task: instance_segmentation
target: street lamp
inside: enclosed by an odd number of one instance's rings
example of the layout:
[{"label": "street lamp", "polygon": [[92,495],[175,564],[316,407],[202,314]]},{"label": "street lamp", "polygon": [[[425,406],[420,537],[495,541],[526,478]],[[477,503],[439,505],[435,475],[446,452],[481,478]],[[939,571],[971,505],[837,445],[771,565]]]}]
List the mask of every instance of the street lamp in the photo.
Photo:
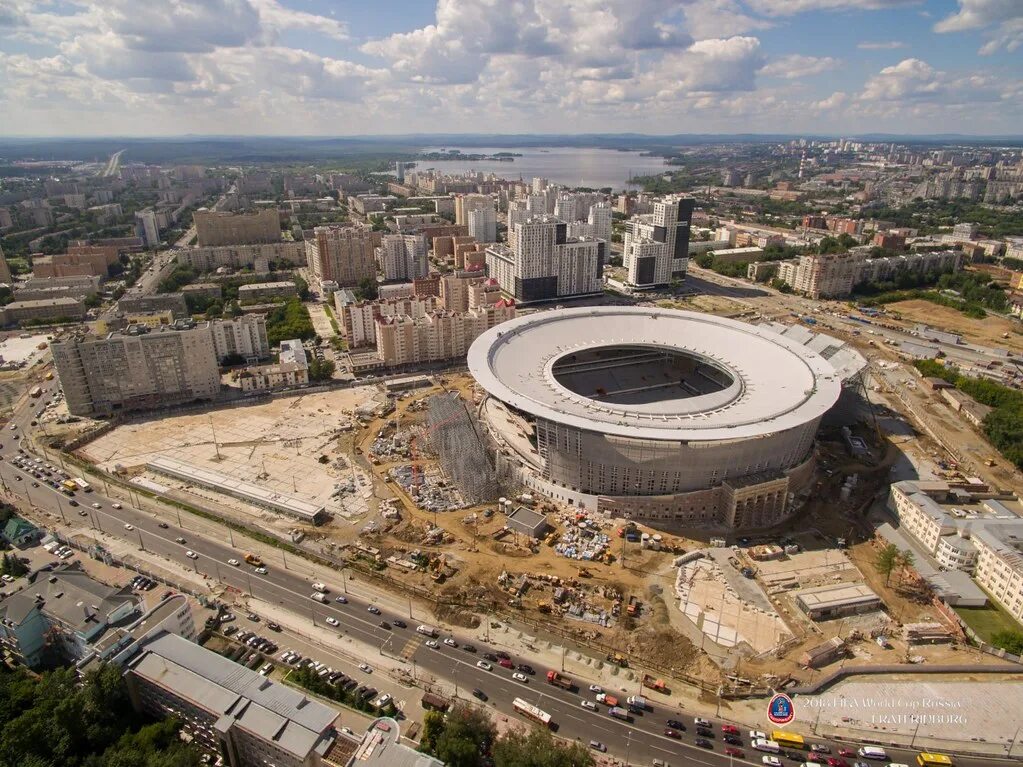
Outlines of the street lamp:
[{"label": "street lamp", "polygon": [[631,740],[632,732],[630,729],[627,734],[627,739],[626,758],[625,762],[627,767],[628,767],[629,763],[629,758],[631,747]]}]

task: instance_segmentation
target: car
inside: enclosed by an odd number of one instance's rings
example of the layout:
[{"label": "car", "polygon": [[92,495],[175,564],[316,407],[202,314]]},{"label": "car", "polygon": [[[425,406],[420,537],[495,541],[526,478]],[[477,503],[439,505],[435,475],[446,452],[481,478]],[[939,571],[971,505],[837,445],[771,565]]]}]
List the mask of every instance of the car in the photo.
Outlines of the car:
[{"label": "car", "polygon": [[603,688],[600,686],[595,684],[591,684],[588,688],[590,692],[597,694],[603,692]]},{"label": "car", "polygon": [[720,729],[724,733],[738,735],[740,731],[738,727],[734,725],[728,724],[723,724]]},{"label": "car", "polygon": [[[123,508],[122,504],[116,502],[112,504],[112,508],[117,509],[119,510]],[[160,527],[166,528],[167,526],[163,523],[161,523]]]},{"label": "car", "polygon": [[686,729],[685,725],[681,721],[674,719],[667,719],[666,722],[666,726],[673,729],[681,731],[685,731]]},{"label": "car", "polygon": [[664,728],[663,734],[668,737],[676,739],[681,739],[682,736],[680,732],[674,729],[670,728]]},{"label": "car", "polygon": [[249,621],[254,622],[260,622],[260,617],[254,613],[250,612],[246,616]]},{"label": "car", "polygon": [[193,551],[190,550],[186,551],[186,557],[187,557],[194,560],[198,559],[198,554]]},{"label": "car", "polygon": [[375,615],[381,615],[381,610],[374,605],[370,605],[367,607],[367,611]]},{"label": "car", "polygon": [[703,737],[713,739],[715,736],[714,731],[709,728],[705,727],[696,727],[696,734]]},{"label": "car", "polygon": [[487,694],[478,688],[474,688],[472,691],[472,695],[482,701],[488,700]]},{"label": "car", "polygon": [[102,505],[97,502],[95,502],[91,504],[92,508],[97,509],[103,508],[100,506]]},{"label": "car", "polygon": [[508,659],[510,659],[510,655],[507,652],[503,651],[495,651],[495,655],[499,658]]},{"label": "car", "polygon": [[806,761],[809,762],[819,764],[826,764],[826,758],[824,755],[812,752],[806,756]]},{"label": "car", "polygon": [[694,744],[702,748],[709,749],[713,749],[713,744],[705,738],[699,737],[695,739]]},{"label": "car", "polygon": [[219,619],[221,623],[225,623],[235,621],[237,617],[232,613],[226,612],[221,615]]},{"label": "car", "polygon": [[701,717],[694,717],[694,724],[698,727],[704,727],[708,728],[711,727],[711,723],[707,720]]},{"label": "car", "polygon": [[22,477],[19,475],[15,475],[14,479],[17,481],[22,481]]},{"label": "car", "polygon": [[347,604],[348,602],[347,598],[339,595],[335,598],[335,602],[342,604]]},{"label": "car", "polygon": [[602,742],[594,740],[590,740],[588,745],[590,749],[603,753],[607,751],[607,747]]},{"label": "car", "polygon": [[[73,507],[78,507],[79,503],[73,499],[69,501],[69,505]],[[83,510],[78,513],[82,516],[87,516],[87,511]]]},{"label": "car", "polygon": [[722,736],[723,741],[729,744],[740,746],[744,744],[740,736],[728,733],[727,733]]},{"label": "car", "polygon": [[407,624],[405,621],[398,619],[394,619],[392,622],[393,626],[399,628],[403,629],[407,628]]},{"label": "car", "polygon": [[750,730],[748,733],[750,741],[761,739],[759,740],[767,740],[769,739],[766,733],[762,731]]},{"label": "car", "polygon": [[255,567],[254,572],[261,575],[264,575],[268,573],[268,569],[265,566]]},{"label": "car", "polygon": [[229,624],[221,630],[225,636],[230,636],[235,633],[239,628],[235,625]]},{"label": "car", "polygon": [[39,487],[39,483],[37,482],[33,482],[32,485],[32,487],[38,488]]},{"label": "car", "polygon": [[325,620],[327,624],[333,627],[337,627],[340,625],[339,621],[335,618],[331,616],[326,616]]},{"label": "car", "polygon": [[463,644],[461,648],[465,651],[471,653],[476,653],[477,649],[473,645],[469,644]]},{"label": "car", "polygon": [[768,755],[764,755],[761,760],[763,765],[765,765],[768,767],[782,767],[782,763],[780,759],[775,756]]},{"label": "car", "polygon": [[529,679],[526,675],[518,672],[512,674],[512,679],[519,682],[524,684],[528,683]]},{"label": "car", "polygon": [[278,623],[274,622],[267,622],[267,628],[273,631],[278,632],[282,632],[282,627]]},{"label": "car", "polygon": [[227,564],[231,566],[236,567],[240,566],[240,564],[239,560],[233,558],[227,560]]},{"label": "car", "polygon": [[842,757],[849,757],[851,758],[856,756],[856,752],[852,749],[848,748],[842,748],[838,750],[838,755]]},{"label": "car", "polygon": [[448,646],[457,648],[458,644],[453,638],[448,637],[443,640],[444,644]]},{"label": "car", "polygon": [[381,621],[378,625],[382,628],[386,630],[391,630],[391,624],[386,621]]},{"label": "car", "polygon": [[134,526],[129,523],[124,524],[124,529],[127,531],[132,531],[134,530]]},{"label": "car", "polygon": [[487,652],[483,654],[483,659],[493,662],[497,662],[498,658],[495,654]]},{"label": "car", "polygon": [[[157,526],[161,529],[166,529],[170,528],[168,524],[164,522],[160,522]],[[114,508],[120,508],[120,506],[115,504]]]},{"label": "car", "polygon": [[827,745],[821,744],[811,744],[810,749],[813,753],[824,754],[831,754],[831,749]]},{"label": "car", "polygon": [[742,749],[733,747],[729,747],[724,749],[724,753],[729,756],[737,758],[744,758],[745,755]]},{"label": "car", "polygon": [[364,663],[360,663],[358,667],[360,670],[366,673],[372,673],[373,669],[368,664]]},{"label": "car", "polygon": [[499,665],[504,668],[509,669],[514,669],[514,663],[509,659],[505,658],[501,658],[499,661]]},{"label": "car", "polygon": [[836,757],[829,757],[827,760],[827,764],[831,767],[849,767],[849,763],[844,759]]},{"label": "car", "polygon": [[785,751],[781,752],[782,755],[791,760],[802,763],[804,758],[804,753],[800,751],[791,750],[786,752]]},{"label": "car", "polygon": [[0,578],[1,579],[2,579],[4,583],[12,583],[15,579],[11,576],[7,574],[3,574]]},{"label": "car", "polygon": [[435,649],[439,648],[439,643],[435,640],[426,640],[425,645],[428,647]]},{"label": "car", "polygon": [[591,701],[584,699],[580,699],[580,705],[584,708],[591,711],[597,711],[598,709],[595,703]]},{"label": "car", "polygon": [[493,671],[493,666],[488,661],[481,660],[476,663],[477,667],[483,670],[489,671]]}]

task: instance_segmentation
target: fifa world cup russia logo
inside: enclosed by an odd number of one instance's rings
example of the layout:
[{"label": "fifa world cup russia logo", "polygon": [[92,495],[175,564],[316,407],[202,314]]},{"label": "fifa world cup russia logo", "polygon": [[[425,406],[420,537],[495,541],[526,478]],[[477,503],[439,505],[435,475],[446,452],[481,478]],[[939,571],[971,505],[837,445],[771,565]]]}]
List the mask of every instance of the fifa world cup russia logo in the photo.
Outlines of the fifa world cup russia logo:
[{"label": "fifa world cup russia logo", "polygon": [[768,707],[768,717],[771,722],[775,724],[782,725],[787,724],[794,719],[794,708],[792,700],[786,695],[780,693],[773,696],[769,702]]}]

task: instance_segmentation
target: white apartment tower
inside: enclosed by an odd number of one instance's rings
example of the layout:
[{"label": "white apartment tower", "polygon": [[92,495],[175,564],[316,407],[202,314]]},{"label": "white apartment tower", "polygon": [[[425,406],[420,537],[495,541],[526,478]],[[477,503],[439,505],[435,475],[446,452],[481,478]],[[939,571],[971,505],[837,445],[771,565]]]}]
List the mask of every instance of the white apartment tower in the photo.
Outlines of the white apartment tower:
[{"label": "white apartment tower", "polygon": [[215,351],[218,361],[222,362],[235,356],[241,357],[244,362],[250,364],[269,357],[270,351],[266,330],[265,315],[252,314],[254,315],[244,315],[235,319],[217,319],[211,324]]},{"label": "white apartment tower", "polygon": [[497,229],[496,212],[491,201],[487,207],[477,208],[469,212],[467,221],[469,236],[475,238],[477,242],[488,243],[497,241]]},{"label": "white apartment tower", "polygon": [[427,276],[428,271],[427,244],[425,236],[420,234],[393,234],[382,236],[380,247],[376,249],[376,258],[385,281],[410,281]]},{"label": "white apartment tower", "polygon": [[687,197],[670,197],[653,202],[653,213],[635,216],[626,226],[623,263],[628,272],[627,281],[629,285],[642,289],[667,284],[672,280],[684,277],[687,269],[691,218],[695,205],[695,199]]}]

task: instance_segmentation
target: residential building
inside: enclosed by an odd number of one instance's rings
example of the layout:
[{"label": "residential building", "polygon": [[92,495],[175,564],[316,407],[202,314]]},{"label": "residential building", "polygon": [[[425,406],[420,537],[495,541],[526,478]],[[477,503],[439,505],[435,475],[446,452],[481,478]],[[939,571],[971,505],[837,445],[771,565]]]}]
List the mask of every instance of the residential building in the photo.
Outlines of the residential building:
[{"label": "residential building", "polygon": [[423,364],[437,361],[464,357],[471,343],[482,333],[492,327],[517,316],[514,302],[503,299],[494,304],[464,312],[433,311],[418,319],[408,316],[379,317],[376,321],[377,353],[386,367]]},{"label": "residential building", "polygon": [[199,400],[213,399],[219,393],[220,380],[212,329],[209,322],[198,324],[189,320],[178,320],[172,325],[153,330],[131,325],[125,331],[112,333],[103,338],[87,337],[55,342],[51,347],[58,376],[70,413],[81,416],[107,415],[120,410],[146,409]]},{"label": "residential building", "polygon": [[944,251],[917,252],[873,259],[869,258],[861,263],[855,282],[879,282],[890,281],[900,274],[908,272],[914,272],[919,274],[960,271],[963,267],[964,255],[961,251],[948,250]]},{"label": "residential building", "polygon": [[455,195],[454,204],[455,224],[468,226],[469,222],[469,214],[474,210],[491,208],[489,209],[494,209],[494,199],[489,195],[472,193],[474,194]]},{"label": "residential building", "polygon": [[280,345],[280,350],[279,359],[281,363],[288,363],[300,366],[307,367],[308,363],[305,349],[300,339],[283,340]]},{"label": "residential building", "polygon": [[376,259],[385,281],[397,280],[408,281],[427,276],[428,271],[427,248],[426,238],[419,234],[391,234],[382,236],[380,247],[376,249]]},{"label": "residential building", "polygon": [[729,264],[746,263],[748,264],[756,262],[764,256],[764,250],[760,247],[744,247],[719,250],[711,250],[707,253],[711,255],[716,263],[725,263]]},{"label": "residential building", "polygon": [[779,277],[786,281],[794,290],[814,299],[847,296],[860,280],[861,268],[866,259],[867,254],[862,251],[843,253],[815,254],[802,254],[798,260],[798,266],[792,279],[787,279],[788,273],[783,266],[779,266]]},{"label": "residential building", "polygon": [[77,662],[86,657],[94,644],[113,628],[133,623],[143,608],[143,599],[127,587],[115,588],[106,586],[94,580],[77,566],[61,566],[51,569],[45,568],[26,575],[27,584],[0,602],[0,645],[19,662],[33,669],[47,662]]},{"label": "residential building", "polygon": [[348,291],[338,291],[335,295],[335,306],[345,340],[351,349],[376,345],[376,320],[382,317],[407,316],[418,319],[439,308],[440,302],[433,296],[410,296],[369,301],[358,301]]},{"label": "residential building", "polygon": [[60,297],[40,300],[17,300],[0,308],[0,324],[7,325],[32,321],[46,321],[83,320],[86,315],[86,308],[81,300],[70,297]]},{"label": "residential building", "polygon": [[302,365],[292,362],[280,362],[274,364],[259,366],[250,366],[238,372],[235,377],[244,392],[288,388],[309,384],[308,365]]},{"label": "residential building", "polygon": [[211,323],[214,347],[218,361],[222,363],[230,357],[240,357],[247,363],[252,363],[270,356],[270,349],[266,332],[265,315],[254,314],[244,315],[234,319],[217,319]]},{"label": "residential building", "polygon": [[653,202],[653,213],[638,215],[627,223],[624,240],[623,263],[627,271],[626,284],[639,289],[656,287],[684,277],[688,266],[688,252],[692,214],[695,208],[695,199],[687,197],[670,197]]},{"label": "residential building", "polygon": [[188,302],[188,298],[191,297],[197,298],[201,297],[205,298],[218,299],[222,297],[222,289],[221,285],[217,283],[202,282],[200,283],[194,283],[182,286],[180,291],[186,298],[186,305]]},{"label": "residential building", "polygon": [[198,246],[214,246],[237,245],[256,243],[273,243],[281,240],[280,217],[275,207],[246,212],[213,211],[203,208],[192,214],[197,236]]},{"label": "residential building", "polygon": [[108,276],[109,268],[117,259],[117,249],[86,247],[70,248],[67,253],[48,256],[34,255],[32,261],[33,276],[37,278],[55,278],[79,276],[96,276],[104,279]]},{"label": "residential building", "polygon": [[538,215],[515,224],[511,246],[493,245],[486,249],[486,264],[488,274],[496,279],[504,292],[520,302],[548,301],[571,296],[596,294],[602,291],[603,266],[607,255],[607,242],[586,237],[568,238],[566,223],[552,216]]},{"label": "residential building", "polygon": [[294,281],[279,281],[241,285],[238,290],[239,301],[252,301],[264,298],[288,298],[297,295],[297,288]]},{"label": "residential building", "polygon": [[175,318],[184,318],[189,316],[187,305],[184,295],[180,293],[158,293],[141,296],[121,298],[117,304],[118,313],[131,314],[171,311]]},{"label": "residential building", "polygon": [[155,632],[138,642],[125,665],[125,676],[130,698],[136,710],[158,718],[172,717],[182,722],[186,733],[196,746],[230,767],[329,767],[335,763],[323,759],[337,738],[336,721],[338,712],[316,701],[293,687],[275,682],[173,633]]},{"label": "residential building", "polygon": [[497,242],[496,212],[492,204],[488,207],[475,209],[468,214],[468,228],[470,236],[482,243]]},{"label": "residential building", "polygon": [[24,548],[33,544],[43,537],[44,532],[31,523],[12,514],[0,529],[0,537],[7,545],[18,548]]},{"label": "residential building", "polygon": [[306,243],[301,241],[282,241],[278,242],[183,248],[178,250],[176,258],[179,264],[190,266],[201,272],[211,272],[223,267],[234,269],[253,266],[261,261],[267,265],[274,263],[288,267],[303,266],[307,265]]},{"label": "residential building", "polygon": [[314,228],[314,239],[306,241],[308,265],[317,281],[332,280],[342,287],[354,286],[364,279],[376,279],[375,249],[381,245],[382,238],[381,233],[372,231],[370,227],[351,225],[331,225]]},{"label": "residential building", "polygon": [[152,208],[146,208],[135,213],[136,229],[136,234],[142,241],[145,247],[151,249],[157,248],[160,243],[160,231],[156,211]]},{"label": "residential building", "polygon": [[[495,279],[487,277],[477,270],[469,271],[462,271],[443,274],[440,278],[440,300],[442,308],[448,311],[463,312],[480,305],[485,305],[496,302],[500,297],[501,291],[500,286]],[[490,296],[497,295],[497,299],[484,298],[481,293],[473,290],[485,286]]]}]

